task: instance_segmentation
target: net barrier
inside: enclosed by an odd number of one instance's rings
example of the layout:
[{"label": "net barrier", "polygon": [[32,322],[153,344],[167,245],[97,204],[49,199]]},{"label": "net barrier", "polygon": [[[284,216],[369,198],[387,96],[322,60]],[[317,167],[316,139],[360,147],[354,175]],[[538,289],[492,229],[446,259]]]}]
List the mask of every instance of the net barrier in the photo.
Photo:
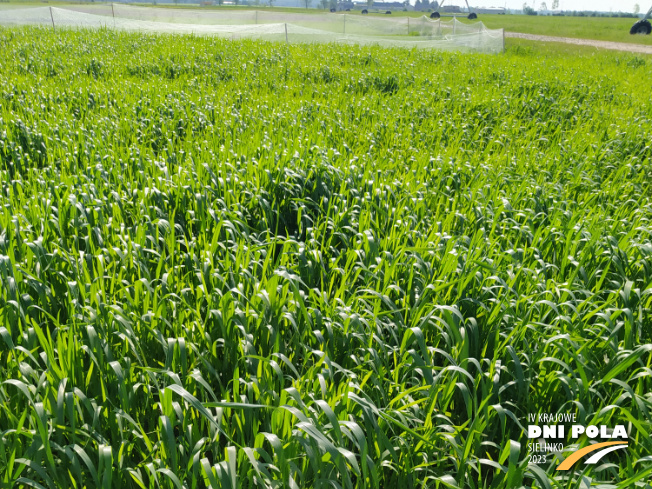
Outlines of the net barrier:
[{"label": "net barrier", "polygon": [[353,44],[488,53],[499,53],[504,51],[504,34],[502,29],[490,30],[482,22],[464,23],[454,18],[448,21],[432,20],[424,16],[420,18],[401,17],[389,19],[346,14],[311,14],[272,12],[255,10],[199,10],[129,6],[121,4],[97,5],[81,4],[67,7],[39,7],[6,9],[0,10],[0,26],[40,25],[55,28],[104,28],[137,32],[206,35],[236,39],[245,38],[297,43],[334,43]]}]

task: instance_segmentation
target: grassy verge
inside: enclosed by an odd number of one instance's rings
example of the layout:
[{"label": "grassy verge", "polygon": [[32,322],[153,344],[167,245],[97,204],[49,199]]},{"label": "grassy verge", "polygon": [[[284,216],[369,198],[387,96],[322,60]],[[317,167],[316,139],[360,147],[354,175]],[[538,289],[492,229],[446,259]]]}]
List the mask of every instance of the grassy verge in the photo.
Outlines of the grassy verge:
[{"label": "grassy verge", "polygon": [[[534,55],[548,55],[552,56],[563,55],[570,56],[576,54],[588,57],[595,56],[599,59],[605,50],[591,46],[579,45],[556,42],[548,42],[534,41],[516,38],[505,38],[505,44],[506,50],[513,52],[518,52],[525,53],[529,56]],[[617,51],[613,53],[614,59],[635,57],[647,60],[651,60],[651,55],[638,53],[630,53],[623,51]]]},{"label": "grassy verge", "polygon": [[628,31],[636,19],[617,18],[579,17],[526,16],[520,15],[483,15],[479,18],[490,28],[503,28],[508,31],[542,35],[590,39],[619,42],[643,44],[652,45],[652,36],[631,36]]}]

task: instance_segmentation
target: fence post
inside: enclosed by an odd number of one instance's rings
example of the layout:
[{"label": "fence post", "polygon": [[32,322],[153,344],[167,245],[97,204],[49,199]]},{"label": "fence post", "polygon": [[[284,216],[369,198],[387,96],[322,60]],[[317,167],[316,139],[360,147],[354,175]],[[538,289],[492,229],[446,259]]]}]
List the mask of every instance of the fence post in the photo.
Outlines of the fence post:
[{"label": "fence post", "polygon": [[258,15],[258,11],[256,9],[255,14],[255,24],[257,24]]},{"label": "fence post", "polygon": [[344,14],[343,17],[344,17],[343,24],[343,34],[346,34],[346,14]]},{"label": "fence post", "polygon": [[52,19],[53,31],[57,32],[56,31],[55,25],[53,17],[52,7],[50,7],[51,21]]},{"label": "fence post", "polygon": [[285,31],[286,43],[289,43],[288,39],[287,24],[286,22],[285,25]]},{"label": "fence post", "polygon": [[408,15],[407,20],[407,27],[408,25],[407,31],[408,37],[410,34],[410,18]]}]

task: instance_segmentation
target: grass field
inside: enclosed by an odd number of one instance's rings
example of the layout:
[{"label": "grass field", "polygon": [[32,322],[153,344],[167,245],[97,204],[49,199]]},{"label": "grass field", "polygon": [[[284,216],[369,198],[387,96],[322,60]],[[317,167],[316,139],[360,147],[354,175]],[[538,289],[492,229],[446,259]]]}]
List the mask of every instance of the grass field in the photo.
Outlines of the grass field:
[{"label": "grass field", "polygon": [[652,45],[652,36],[630,35],[629,30],[636,20],[625,18],[577,17],[530,16],[520,15],[482,15],[479,19],[489,28],[503,28],[508,31],[553,36],[589,39],[641,44]]},{"label": "grass field", "polygon": [[[615,53],[573,54],[524,42],[497,56],[246,42],[119,33],[0,29],[0,481],[7,487],[284,488],[519,488],[648,487],[652,398],[652,222],[652,110],[646,80],[652,76],[651,58]],[[548,455],[546,463],[531,464],[524,429],[528,413],[576,413],[579,423],[626,426],[630,447],[566,474],[554,470],[563,457]]]}]

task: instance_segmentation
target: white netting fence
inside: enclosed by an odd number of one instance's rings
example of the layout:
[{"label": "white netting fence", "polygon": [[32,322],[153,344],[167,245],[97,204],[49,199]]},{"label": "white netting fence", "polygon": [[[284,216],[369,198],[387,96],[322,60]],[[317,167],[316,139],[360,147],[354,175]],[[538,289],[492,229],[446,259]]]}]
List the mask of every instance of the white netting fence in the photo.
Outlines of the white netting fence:
[{"label": "white netting fence", "polygon": [[389,19],[346,14],[304,14],[247,10],[197,10],[130,6],[119,4],[106,5],[77,5],[64,7],[41,7],[0,10],[0,26],[39,25],[48,25],[54,28],[106,28],[130,31],[175,33],[218,36],[232,38],[249,38],[288,42],[365,44],[389,47],[396,46],[445,50],[497,53],[504,51],[504,34],[502,29],[494,30],[487,29],[481,21],[467,24],[454,18],[448,21],[404,17]]}]

